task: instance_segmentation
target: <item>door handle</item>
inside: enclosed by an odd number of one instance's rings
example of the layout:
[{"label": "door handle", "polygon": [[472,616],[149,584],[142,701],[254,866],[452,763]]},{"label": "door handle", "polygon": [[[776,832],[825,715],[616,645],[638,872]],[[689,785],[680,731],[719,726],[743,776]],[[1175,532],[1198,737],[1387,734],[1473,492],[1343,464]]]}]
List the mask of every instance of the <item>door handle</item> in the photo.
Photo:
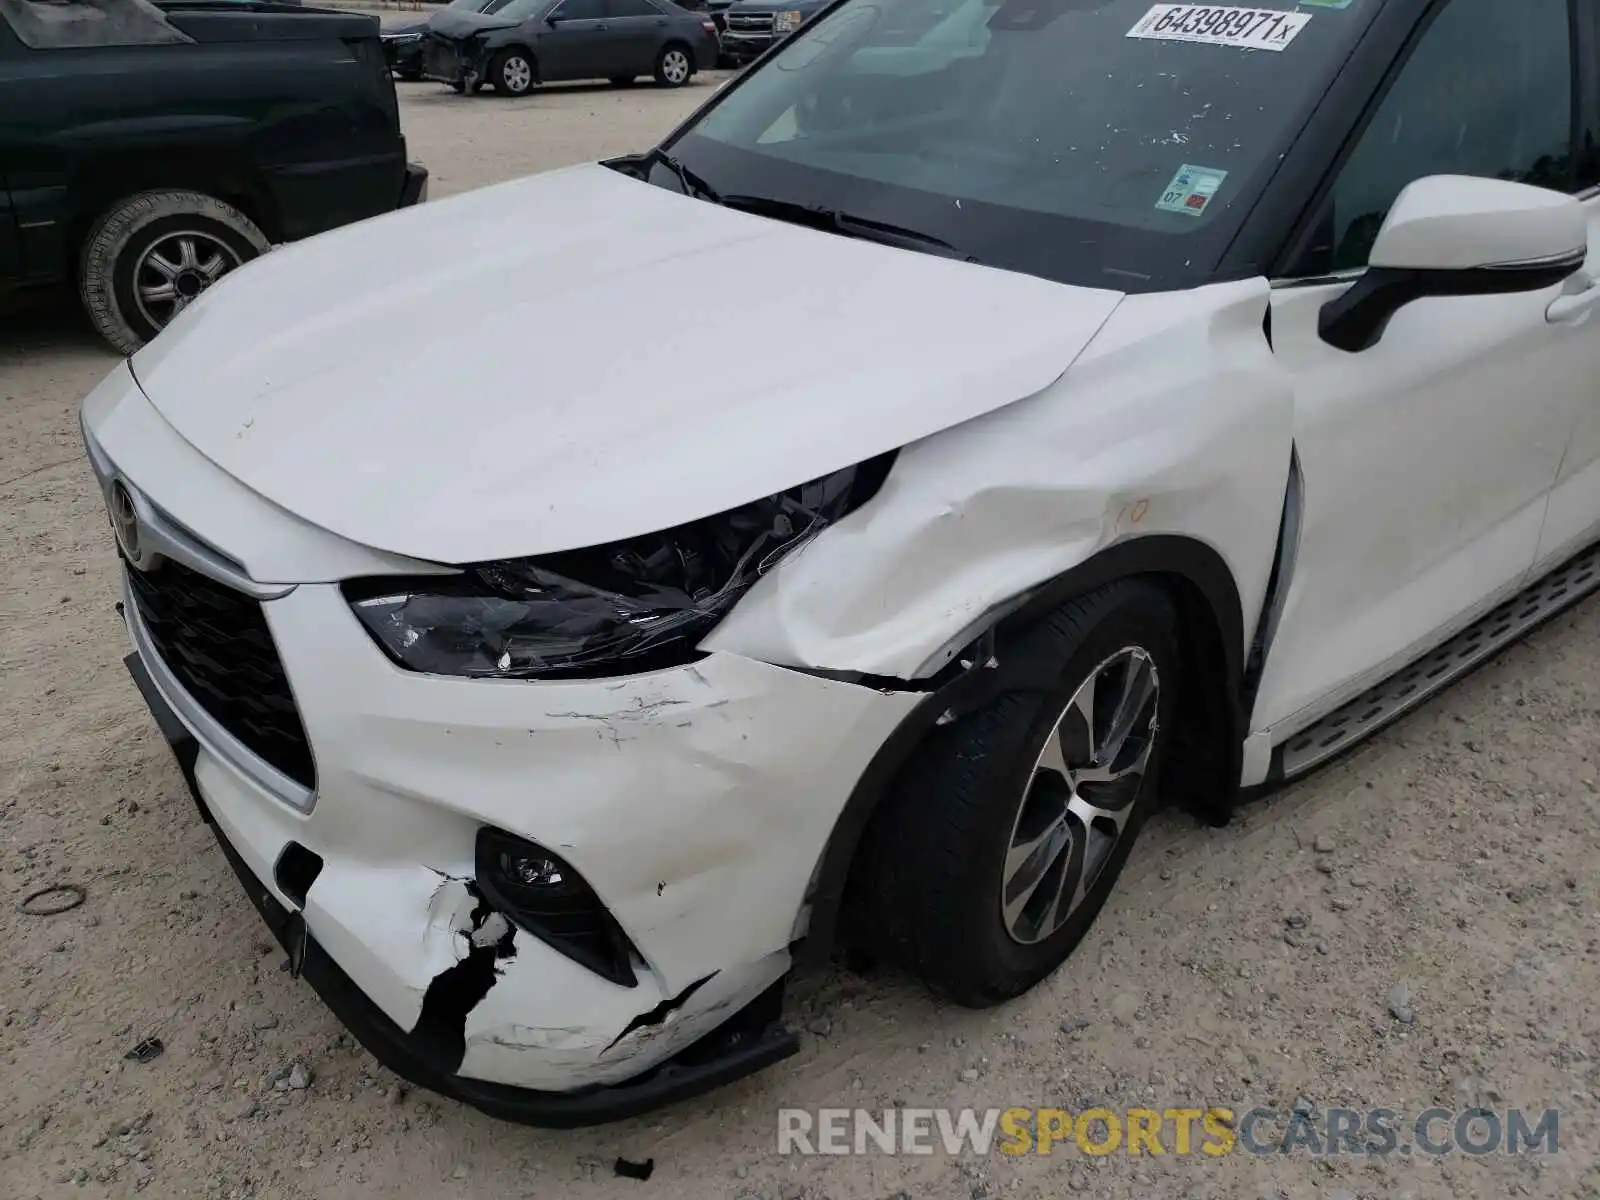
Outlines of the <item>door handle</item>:
[{"label": "door handle", "polygon": [[597,31],[607,31],[609,27],[604,23],[599,23],[593,27]]},{"label": "door handle", "polygon": [[1574,325],[1583,323],[1600,303],[1600,282],[1581,272],[1569,279],[1563,294],[1550,303],[1546,311],[1546,319],[1549,324]]}]

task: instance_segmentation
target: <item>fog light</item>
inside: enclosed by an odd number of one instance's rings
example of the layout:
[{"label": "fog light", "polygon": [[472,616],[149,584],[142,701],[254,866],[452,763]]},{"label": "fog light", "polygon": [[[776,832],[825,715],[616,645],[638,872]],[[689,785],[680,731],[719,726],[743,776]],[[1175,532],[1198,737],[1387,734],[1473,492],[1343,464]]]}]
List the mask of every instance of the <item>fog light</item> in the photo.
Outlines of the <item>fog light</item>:
[{"label": "fog light", "polygon": [[632,987],[638,982],[632,964],[638,953],[589,884],[563,859],[538,844],[492,827],[483,827],[477,834],[475,867],[478,887],[489,904],[520,928],[586,968],[615,983]]},{"label": "fog light", "polygon": [[562,869],[554,860],[534,855],[518,855],[510,851],[503,851],[500,860],[501,868],[519,884],[532,887],[560,885],[563,881]]}]

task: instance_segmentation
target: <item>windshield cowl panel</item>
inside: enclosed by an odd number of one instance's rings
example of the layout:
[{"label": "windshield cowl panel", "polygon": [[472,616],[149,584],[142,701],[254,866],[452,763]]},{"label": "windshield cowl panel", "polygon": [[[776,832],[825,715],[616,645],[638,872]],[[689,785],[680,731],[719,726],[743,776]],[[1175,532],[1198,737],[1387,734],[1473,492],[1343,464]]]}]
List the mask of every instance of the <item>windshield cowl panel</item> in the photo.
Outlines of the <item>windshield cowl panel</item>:
[{"label": "windshield cowl panel", "polygon": [[[911,230],[988,264],[1066,282],[1138,293],[1207,282],[1247,213],[1369,23],[1380,0],[1242,5],[1152,4],[1145,0],[849,0],[801,31],[673,140],[670,153],[718,194],[762,197]],[[675,187],[665,171],[650,178]]]}]

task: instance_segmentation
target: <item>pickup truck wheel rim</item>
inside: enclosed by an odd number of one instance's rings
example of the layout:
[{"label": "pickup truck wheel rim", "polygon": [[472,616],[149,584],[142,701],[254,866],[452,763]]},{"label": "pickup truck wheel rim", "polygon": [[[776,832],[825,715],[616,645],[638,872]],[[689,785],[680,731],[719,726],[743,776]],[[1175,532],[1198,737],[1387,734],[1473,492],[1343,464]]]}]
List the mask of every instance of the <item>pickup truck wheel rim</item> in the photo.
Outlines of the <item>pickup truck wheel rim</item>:
[{"label": "pickup truck wheel rim", "polygon": [[1018,944],[1033,945],[1056,933],[1086,898],[1118,843],[1141,790],[1157,737],[1160,690],[1155,662],[1143,648],[1129,645],[1101,662],[1078,687],[1056,719],[1035,762],[1013,824],[1002,874],[1000,909],[1006,931]]},{"label": "pickup truck wheel rim", "polygon": [[502,69],[502,80],[511,93],[520,94],[528,90],[532,82],[532,68],[526,59],[518,55],[513,55],[506,59]]},{"label": "pickup truck wheel rim", "polygon": [[663,56],[662,65],[662,71],[665,78],[674,85],[684,82],[687,78],[689,73],[689,63],[686,55],[680,50],[670,50]]},{"label": "pickup truck wheel rim", "polygon": [[182,230],[165,235],[148,247],[135,266],[133,292],[141,314],[153,327],[162,328],[207,288],[240,263],[240,256],[228,243],[215,235],[197,230]]}]

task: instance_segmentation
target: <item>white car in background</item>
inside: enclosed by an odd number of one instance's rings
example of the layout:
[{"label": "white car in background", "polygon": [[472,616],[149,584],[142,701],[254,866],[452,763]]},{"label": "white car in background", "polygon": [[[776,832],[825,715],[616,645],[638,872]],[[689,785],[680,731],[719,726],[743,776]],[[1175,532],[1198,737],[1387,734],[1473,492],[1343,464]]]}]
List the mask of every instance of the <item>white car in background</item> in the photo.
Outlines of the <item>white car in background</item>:
[{"label": "white car in background", "polygon": [[[1590,249],[1596,216],[1595,0],[1275,0],[1253,7],[1090,0],[972,0],[923,13],[916,0],[840,0],[647,154],[549,173],[391,215],[266,256],[224,280],[84,400],[83,426],[124,559],[131,668],[242,879],[305,975],[381,1060],[406,1077],[509,1118],[566,1125],[623,1116],[757,1069],[795,1049],[779,1018],[783,982],[799,958],[845,940],[888,956],[962,1004],[989,1005],[1023,993],[1066,960],[1105,900],[1149,811],[1169,798],[1220,821],[1242,793],[1304,774],[1600,584],[1600,301]],[[687,370],[680,329],[719,329],[717,371]]]}]

